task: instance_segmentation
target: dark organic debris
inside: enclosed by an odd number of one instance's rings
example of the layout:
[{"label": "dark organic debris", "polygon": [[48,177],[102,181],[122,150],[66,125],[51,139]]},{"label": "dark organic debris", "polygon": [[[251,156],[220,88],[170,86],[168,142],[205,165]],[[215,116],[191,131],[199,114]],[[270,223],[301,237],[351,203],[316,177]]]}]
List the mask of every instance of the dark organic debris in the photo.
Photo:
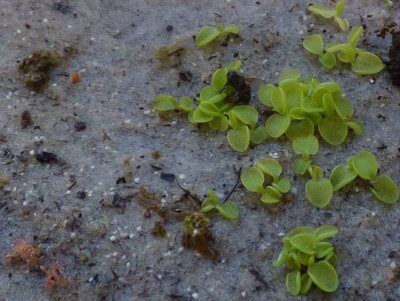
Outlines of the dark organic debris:
[{"label": "dark organic debris", "polygon": [[165,231],[164,223],[160,221],[157,221],[154,226],[151,232],[153,236],[157,237],[164,238],[168,237],[168,234],[166,230]]},{"label": "dark organic debris", "polygon": [[390,62],[390,66],[388,67],[388,71],[390,75],[391,79],[393,85],[398,86],[400,87],[400,30],[398,30],[392,33],[392,44],[389,51]]},{"label": "dark organic debris", "polygon": [[53,9],[54,9],[64,14],[68,12],[69,10],[69,6],[67,5],[65,1],[61,1],[59,2],[55,2],[53,5]]},{"label": "dark organic debris", "polygon": [[54,52],[52,52],[45,50],[39,50],[34,52],[22,61],[18,68],[24,75],[24,82],[27,87],[35,91],[41,91],[48,80],[50,71],[55,67],[60,64],[60,56]]},{"label": "dark organic debris", "polygon": [[115,194],[113,198],[112,203],[113,207],[117,208],[118,209],[125,209],[126,207],[126,199],[125,199],[117,194]]},{"label": "dark organic debris", "polygon": [[57,162],[58,160],[58,158],[56,154],[50,152],[46,152],[44,151],[39,153],[35,155],[35,157],[38,162],[43,163]]},{"label": "dark organic debris", "polygon": [[124,176],[120,177],[116,180],[116,183],[117,185],[122,183],[126,183],[126,180]]},{"label": "dark organic debris", "polygon": [[76,197],[79,199],[84,199],[86,196],[86,192],[84,191],[79,191],[76,193]]},{"label": "dark organic debris", "polygon": [[217,255],[216,251],[209,246],[209,242],[213,240],[212,234],[208,228],[208,220],[203,213],[195,212],[194,213],[187,215],[183,223],[183,232],[182,243],[185,248],[193,250],[199,253],[203,256],[207,258],[213,259],[217,259]]},{"label": "dark organic debris", "polygon": [[190,71],[187,71],[183,72],[179,72],[179,76],[180,80],[190,82],[192,78],[192,73]]},{"label": "dark organic debris", "polygon": [[227,84],[233,87],[235,91],[234,92],[232,97],[230,101],[235,104],[248,104],[251,98],[251,89],[249,85],[245,81],[244,77],[240,75],[236,72],[234,71],[230,71],[227,75]]},{"label": "dark organic debris", "polygon": [[161,179],[169,182],[173,182],[175,180],[175,176],[174,174],[166,173],[161,173],[160,176]]},{"label": "dark organic debris", "polygon": [[86,125],[85,123],[81,121],[77,121],[74,125],[75,132],[76,131],[82,131],[86,129]]},{"label": "dark organic debris", "polygon": [[28,126],[33,124],[32,117],[29,111],[27,110],[26,110],[22,112],[21,116],[21,120],[20,122],[23,129],[28,127]]}]

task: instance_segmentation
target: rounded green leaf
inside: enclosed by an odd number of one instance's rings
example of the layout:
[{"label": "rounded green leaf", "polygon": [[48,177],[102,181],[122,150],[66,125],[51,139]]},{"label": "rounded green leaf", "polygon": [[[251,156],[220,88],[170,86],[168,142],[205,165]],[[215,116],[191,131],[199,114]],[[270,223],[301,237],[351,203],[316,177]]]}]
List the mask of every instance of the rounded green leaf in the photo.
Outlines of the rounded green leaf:
[{"label": "rounded green leaf", "polygon": [[339,283],[337,274],[335,270],[328,262],[324,261],[320,261],[313,265],[314,266],[309,267],[307,272],[314,284],[322,290],[326,292],[332,292],[337,290]]},{"label": "rounded green leaf", "polygon": [[235,106],[232,110],[236,115],[237,119],[238,119],[244,123],[252,126],[255,125],[258,119],[258,112],[254,107],[246,105],[237,105],[239,106]]},{"label": "rounded green leaf", "polygon": [[336,3],[335,10],[335,16],[337,17],[341,17],[341,15],[343,11],[346,4],[346,1],[340,1]]},{"label": "rounded green leaf", "polygon": [[313,283],[311,279],[307,273],[306,273],[302,275],[301,280],[301,287],[300,291],[302,294],[306,294],[310,289]]},{"label": "rounded green leaf", "polygon": [[208,101],[214,97],[218,95],[219,95],[219,91],[217,91],[211,86],[207,86],[203,88],[202,88],[200,92],[200,100],[201,102],[206,101]]},{"label": "rounded green leaf", "polygon": [[316,243],[312,234],[298,234],[289,238],[289,241],[293,247],[294,247],[298,250],[306,254],[313,255]]},{"label": "rounded green leaf", "polygon": [[282,193],[287,193],[290,189],[290,185],[291,187],[290,181],[286,178],[282,178],[277,182],[272,184],[272,186],[279,190]]},{"label": "rounded green leaf", "polygon": [[219,117],[223,116],[218,107],[213,104],[214,103],[208,102],[201,102],[198,107],[197,109],[201,110],[204,114],[215,117]]},{"label": "rounded green leaf", "polygon": [[377,173],[378,167],[378,163],[374,155],[371,153],[367,151],[361,151],[355,156],[354,157],[352,162],[352,166],[357,173],[362,179],[367,180],[374,179]]},{"label": "rounded green leaf", "polygon": [[258,192],[258,187],[263,185],[264,179],[264,175],[261,170],[256,167],[250,167],[250,168],[243,171],[241,175],[241,179],[242,183],[247,190],[254,192]]},{"label": "rounded green leaf", "polygon": [[184,96],[180,98],[179,103],[179,108],[180,108],[186,111],[191,111],[193,109],[194,105],[193,99],[187,96]]},{"label": "rounded green leaf", "polygon": [[268,119],[265,126],[267,130],[269,136],[274,137],[272,138],[277,138],[283,135],[289,127],[291,119],[289,115],[272,114]]},{"label": "rounded green leaf", "polygon": [[206,198],[202,203],[201,207],[201,211],[203,212],[207,212],[213,209],[218,205],[218,201],[215,202],[215,200],[211,198]]},{"label": "rounded green leaf", "polygon": [[317,207],[322,208],[327,206],[330,202],[332,198],[333,193],[333,189],[332,185],[328,179],[323,179],[319,180],[311,179],[306,184],[305,189],[306,197],[311,204]]},{"label": "rounded green leaf", "polygon": [[231,219],[235,219],[239,216],[239,212],[236,204],[232,201],[228,201],[225,203],[219,203],[216,207],[220,214],[226,218]]},{"label": "rounded green leaf", "polygon": [[301,136],[295,139],[292,144],[292,147],[295,153],[300,154],[309,154],[313,155],[317,153],[318,151],[318,140],[315,136],[311,135],[309,136]]},{"label": "rounded green leaf", "polygon": [[333,245],[329,242],[318,242],[316,245],[316,258],[322,258],[334,252],[334,250]]},{"label": "rounded green leaf", "polygon": [[378,176],[374,179],[371,182],[372,187],[370,189],[371,191],[377,199],[385,203],[392,204],[396,203],[398,201],[399,197],[399,190],[397,184],[388,176],[384,174]]},{"label": "rounded green leaf", "polygon": [[250,136],[251,142],[253,142],[255,144],[260,144],[267,138],[268,134],[266,128],[263,126],[258,126],[256,129],[250,130]]},{"label": "rounded green leaf", "polygon": [[357,177],[357,173],[348,165],[344,164],[338,164],[332,171],[330,175],[329,179],[332,184],[333,188],[333,191],[336,191],[340,189],[352,181]]},{"label": "rounded green leaf", "polygon": [[219,36],[219,34],[220,34],[218,30],[212,27],[204,27],[204,28],[200,30],[196,37],[196,43],[197,47],[200,47],[205,45],[209,43]]},{"label": "rounded green leaf", "polygon": [[329,254],[325,257],[325,261],[329,263],[331,266],[335,267],[337,264],[337,255],[333,252]]},{"label": "rounded green leaf", "polygon": [[336,64],[336,58],[334,54],[328,51],[323,54],[323,55],[319,57],[319,61],[324,67],[328,69],[332,69]]},{"label": "rounded green leaf", "polygon": [[274,180],[276,180],[277,181],[279,177],[282,172],[282,168],[280,164],[276,160],[268,158],[264,158],[257,161],[256,164],[257,168],[263,172],[272,176]]},{"label": "rounded green leaf", "polygon": [[334,23],[338,24],[340,28],[342,31],[346,31],[350,28],[350,24],[348,20],[349,19],[338,17],[334,17]]},{"label": "rounded green leaf", "polygon": [[353,130],[353,131],[356,135],[360,135],[364,130],[364,125],[360,120],[356,119],[353,120],[345,123],[347,126]]},{"label": "rounded green leaf", "polygon": [[315,256],[313,255],[308,254],[298,251],[297,252],[297,253],[299,260],[301,264],[307,266],[309,263],[312,256]]},{"label": "rounded green leaf", "polygon": [[345,120],[349,120],[353,114],[353,106],[351,102],[347,99],[343,97],[339,97],[334,99],[334,104],[335,110],[340,117]]},{"label": "rounded green leaf", "polygon": [[335,16],[336,14],[336,9],[323,4],[313,4],[308,7],[309,10],[314,13],[320,15],[325,18],[330,18]]},{"label": "rounded green leaf", "polygon": [[285,133],[289,140],[292,141],[301,136],[309,136],[313,135],[314,131],[314,125],[312,121],[308,118],[305,118],[301,120],[292,120],[289,127]]},{"label": "rounded green leaf", "polygon": [[274,89],[271,96],[271,101],[273,108],[273,110],[283,115],[287,114],[288,110],[287,111],[286,95],[283,89],[279,87],[275,89]]},{"label": "rounded green leaf", "polygon": [[272,96],[273,91],[277,88],[276,87],[270,84],[265,84],[267,85],[263,85],[258,92],[258,95],[261,102],[262,103],[266,106],[272,106],[271,98]]},{"label": "rounded green leaf", "polygon": [[301,287],[301,278],[300,271],[292,271],[294,272],[289,272],[286,276],[286,285],[288,292],[292,295],[298,295],[300,291]]},{"label": "rounded green leaf", "polygon": [[219,68],[214,72],[211,83],[213,89],[219,92],[224,88],[227,82],[227,76],[228,70],[225,68]]},{"label": "rounded green leaf", "polygon": [[333,117],[329,118],[325,117],[327,118],[322,119],[320,123],[318,124],[318,128],[321,135],[325,141],[332,145],[340,145],[346,139],[348,131],[348,128],[345,122],[339,117]]},{"label": "rounded green leaf", "polygon": [[324,44],[322,37],[318,34],[314,34],[309,36],[303,41],[303,45],[306,50],[314,54],[320,55],[321,57],[324,53],[323,52],[323,42]]},{"label": "rounded green leaf", "polygon": [[268,204],[272,204],[277,203],[281,201],[282,194],[277,190],[274,188],[268,185],[262,194],[261,199],[262,202]]},{"label": "rounded green leaf", "polygon": [[313,228],[312,228],[308,226],[300,226],[291,230],[285,237],[288,238],[292,237],[298,234],[312,234],[314,232]]},{"label": "rounded green leaf", "polygon": [[240,33],[240,29],[239,28],[236,24],[228,24],[223,30],[224,32],[229,33],[238,34]]},{"label": "rounded green leaf", "polygon": [[363,33],[364,29],[363,30],[363,26],[357,26],[359,27],[354,27],[350,32],[348,38],[348,44],[353,47],[356,47],[357,42],[360,37]]},{"label": "rounded green leaf", "polygon": [[356,55],[357,54],[356,49],[348,44],[339,44],[340,46],[340,51],[338,55],[338,59],[341,61],[345,63],[352,63],[355,61]]},{"label": "rounded green leaf", "polygon": [[364,52],[360,54],[352,65],[352,70],[356,73],[362,75],[366,75],[379,73],[384,67],[384,65],[380,58],[374,54],[368,52]]},{"label": "rounded green leaf", "polygon": [[300,80],[301,76],[301,73],[297,70],[285,70],[287,71],[283,71],[279,76],[278,81],[279,83],[286,80],[296,80],[296,81]]},{"label": "rounded green leaf", "polygon": [[158,94],[155,99],[154,108],[159,111],[164,111],[173,110],[177,108],[178,104],[177,100],[173,97],[170,95],[162,94]]},{"label": "rounded green leaf", "polygon": [[308,168],[311,164],[313,162],[309,161],[305,161],[302,159],[295,159],[293,163],[293,169],[295,174],[299,174],[302,175],[306,172]]},{"label": "rounded green leaf", "polygon": [[338,228],[332,225],[324,225],[320,227],[316,229],[316,230],[314,233],[314,237],[316,241],[320,241],[325,239],[331,237],[335,236],[338,232]]},{"label": "rounded green leaf", "polygon": [[192,118],[192,121],[190,122],[197,123],[205,123],[210,121],[214,118],[215,118],[214,116],[206,114],[205,112],[198,107],[194,110],[191,120]]},{"label": "rounded green leaf", "polygon": [[247,150],[249,146],[250,140],[250,133],[249,129],[247,125],[243,125],[236,128],[232,129],[228,131],[227,135],[227,139],[230,146],[235,150],[239,152],[243,152]]},{"label": "rounded green leaf", "polygon": [[226,131],[228,129],[229,125],[229,124],[228,120],[226,116],[222,116],[220,117],[216,117],[210,121],[208,123],[210,128],[214,130],[218,130],[222,132]]},{"label": "rounded green leaf", "polygon": [[225,68],[229,71],[233,71],[238,72],[238,71],[240,68],[242,64],[242,61],[241,60],[237,60],[237,61],[232,62],[228,64]]},{"label": "rounded green leaf", "polygon": [[289,269],[300,270],[301,267],[299,259],[296,253],[294,252],[290,252],[288,256],[288,259],[286,264]]},{"label": "rounded green leaf", "polygon": [[332,94],[327,94],[329,93],[325,94],[324,93],[322,100],[322,104],[325,111],[326,116],[331,117],[333,114],[334,110],[334,106]]}]

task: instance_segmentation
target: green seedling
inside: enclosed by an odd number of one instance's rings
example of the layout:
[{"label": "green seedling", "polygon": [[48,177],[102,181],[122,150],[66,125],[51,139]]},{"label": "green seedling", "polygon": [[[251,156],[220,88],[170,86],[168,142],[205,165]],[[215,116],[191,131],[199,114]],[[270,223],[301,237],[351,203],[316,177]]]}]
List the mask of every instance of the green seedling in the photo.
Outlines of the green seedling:
[{"label": "green seedling", "polygon": [[227,131],[227,140],[229,145],[235,150],[239,152],[245,152],[251,143],[256,144],[262,143],[267,137],[267,129],[263,126],[257,125],[259,115],[257,111],[254,107],[247,105],[238,105],[233,100],[237,89],[228,82],[228,73],[232,71],[237,72],[241,66],[241,61],[236,61],[229,64],[224,68],[220,68],[215,71],[212,77],[211,84],[203,88],[196,99],[197,103],[196,105],[192,99],[186,96],[182,97],[179,102],[173,97],[169,95],[163,94],[158,95],[155,100],[154,107],[157,111],[161,112],[173,110],[182,110],[188,112],[188,121],[194,124],[207,124],[212,130]]},{"label": "green seedling", "polygon": [[388,7],[392,8],[393,6],[393,2],[389,0],[384,0]]},{"label": "green seedling", "polygon": [[268,84],[262,86],[258,93],[260,101],[265,105],[271,107],[275,114],[269,117],[265,126],[268,135],[273,138],[277,138],[285,134],[289,140],[293,141],[300,136],[313,136],[315,126],[317,126],[320,134],[325,141],[332,145],[338,145],[344,142],[348,134],[348,128],[352,129],[355,134],[360,134],[363,130],[363,125],[358,119],[352,119],[353,111],[353,107],[350,101],[344,97],[339,85],[335,82],[331,82],[319,83],[316,78],[308,78],[302,79],[301,74],[297,71],[287,71],[282,73],[279,79],[278,87]]},{"label": "green seedling", "polygon": [[332,292],[336,291],[339,285],[338,276],[335,269],[337,262],[337,258],[332,244],[323,240],[334,236],[338,233],[338,229],[332,225],[324,225],[314,231],[311,227],[303,226],[298,227],[289,232],[283,239],[284,247],[277,260],[272,263],[277,267],[285,263],[287,267],[293,271],[286,274],[286,286],[289,293],[293,295],[304,294],[308,292],[313,284],[325,292]]},{"label": "green seedling", "polygon": [[[282,168],[280,164],[276,161],[272,159],[265,158],[257,161],[255,166],[251,167],[243,172],[241,175],[241,180],[246,189],[250,191],[260,193],[261,195],[261,201],[264,203],[271,204],[280,202],[282,197],[282,193],[287,193],[290,189],[290,181],[286,178],[279,178],[282,173]],[[268,180],[272,177],[272,181]]]},{"label": "green seedling", "polygon": [[197,47],[201,47],[206,45],[208,44],[217,38],[225,39],[229,34],[232,34],[239,35],[240,31],[239,27],[238,26],[234,24],[230,24],[223,28],[221,24],[217,22],[217,28],[211,27],[204,27],[204,28],[200,30],[196,37],[196,43]]},{"label": "green seedling", "polygon": [[329,178],[335,192],[354,180],[357,176],[364,180],[369,181],[370,186],[370,190],[375,197],[382,202],[390,204],[393,204],[397,202],[399,198],[399,192],[397,184],[388,176],[384,174],[380,175],[377,175],[378,169],[378,163],[374,155],[367,151],[361,151],[356,155],[351,157],[347,160],[347,164],[340,164],[333,169]]},{"label": "green seedling", "polygon": [[384,67],[384,65],[380,58],[376,55],[356,47],[356,45],[360,37],[363,33],[363,27],[359,26],[352,29],[349,34],[347,43],[338,43],[336,42],[330,43],[326,46],[324,52],[324,45],[322,37],[317,34],[312,35],[306,38],[303,42],[304,48],[308,51],[319,56],[320,63],[327,69],[332,69],[336,64],[337,60],[339,60],[343,63],[350,63],[354,72],[361,75],[367,75],[379,73]]},{"label": "green seedling", "polygon": [[209,197],[208,197],[202,202],[201,209],[202,212],[207,212],[214,209],[218,210],[219,214],[228,219],[234,219],[238,218],[239,214],[237,206],[233,201],[228,201],[222,204],[216,196],[214,191],[212,190],[208,190],[208,193]]},{"label": "green seedling", "polygon": [[179,102],[172,96],[164,94],[159,94],[155,99],[154,108],[160,112],[172,110],[176,110],[191,111],[193,108],[194,104],[193,100],[189,97],[188,96],[184,96],[180,98]]},{"label": "green seedling", "polygon": [[307,200],[314,206],[321,208],[326,207],[331,201],[333,193],[333,188],[331,183],[328,179],[324,178],[322,168],[316,165],[311,165],[312,161],[310,160],[309,155],[313,155],[317,153],[318,149],[318,141],[315,136],[309,135],[311,136],[302,136],[295,139],[292,144],[292,147],[295,153],[300,154],[303,158],[295,159],[293,163],[294,173],[304,175],[308,171],[312,178],[306,183],[305,192]]},{"label": "green seedling", "polygon": [[335,23],[339,26],[342,31],[346,31],[348,30],[350,26],[349,22],[346,18],[342,18],[341,16],[343,11],[346,4],[346,1],[339,1],[338,3],[337,1],[335,8],[332,8],[326,5],[322,4],[313,4],[309,6],[309,11],[328,19],[333,17],[334,19],[334,23]]}]

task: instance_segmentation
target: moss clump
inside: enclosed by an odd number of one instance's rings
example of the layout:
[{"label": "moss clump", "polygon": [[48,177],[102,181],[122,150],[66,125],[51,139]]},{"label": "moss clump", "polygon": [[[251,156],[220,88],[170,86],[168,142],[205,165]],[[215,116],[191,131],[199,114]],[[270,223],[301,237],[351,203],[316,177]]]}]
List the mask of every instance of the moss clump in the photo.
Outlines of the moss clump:
[{"label": "moss clump", "polygon": [[153,236],[163,238],[167,238],[168,236],[168,234],[165,228],[163,223],[161,221],[157,221],[154,226],[151,232]]},{"label": "moss clump", "polygon": [[184,248],[191,249],[199,253],[203,256],[212,259],[216,259],[217,255],[216,251],[209,246],[209,242],[213,240],[212,235],[208,228],[209,220],[205,217],[203,213],[195,212],[186,216],[183,222],[183,237],[182,241]]},{"label": "moss clump", "polygon": [[44,50],[37,50],[24,59],[18,68],[24,75],[24,80],[25,86],[35,91],[41,91],[48,80],[50,71],[61,63],[61,58],[57,53]]}]

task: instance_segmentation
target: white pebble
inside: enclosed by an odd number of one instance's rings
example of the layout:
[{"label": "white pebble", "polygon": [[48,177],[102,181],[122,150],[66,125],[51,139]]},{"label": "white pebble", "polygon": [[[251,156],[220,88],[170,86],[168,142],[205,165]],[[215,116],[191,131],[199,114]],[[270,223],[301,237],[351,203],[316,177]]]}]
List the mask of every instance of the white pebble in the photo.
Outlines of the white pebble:
[{"label": "white pebble", "polygon": [[132,239],[135,237],[135,234],[131,233],[130,235],[129,233],[129,238]]},{"label": "white pebble", "polygon": [[128,233],[124,232],[121,232],[120,235],[120,237],[124,239],[128,237]]},{"label": "white pebble", "polygon": [[76,234],[75,232],[72,232],[70,236],[72,238],[70,239],[75,239],[77,235]]},{"label": "white pebble", "polygon": [[131,122],[132,120],[131,119],[127,119],[123,122],[126,124],[132,123]]},{"label": "white pebble", "polygon": [[117,239],[118,238],[114,235],[112,235],[111,237],[110,235],[110,240],[111,242],[115,242]]},{"label": "white pebble", "polygon": [[279,235],[277,236],[283,237],[285,234],[283,232],[281,232],[277,234]]},{"label": "white pebble", "polygon": [[139,177],[138,177],[134,179],[134,181],[136,184],[139,183],[140,179]]},{"label": "white pebble", "polygon": [[246,291],[242,291],[241,294],[242,297],[246,297],[247,294]]},{"label": "white pebble", "polygon": [[34,150],[30,150],[29,154],[32,155],[36,154],[35,153],[35,151]]},{"label": "white pebble", "polygon": [[28,204],[27,200],[26,202],[25,200],[23,203],[23,206],[27,206]]},{"label": "white pebble", "polygon": [[372,78],[368,81],[372,84],[376,83],[374,82],[376,81]]},{"label": "white pebble", "polygon": [[135,229],[138,231],[142,231],[142,227],[140,226],[139,226]]},{"label": "white pebble", "polygon": [[199,297],[197,293],[193,293],[192,296],[193,299],[198,299],[198,297]]},{"label": "white pebble", "polygon": [[180,174],[179,177],[179,179],[183,180],[183,178],[184,180],[186,176],[185,175],[185,174]]}]

